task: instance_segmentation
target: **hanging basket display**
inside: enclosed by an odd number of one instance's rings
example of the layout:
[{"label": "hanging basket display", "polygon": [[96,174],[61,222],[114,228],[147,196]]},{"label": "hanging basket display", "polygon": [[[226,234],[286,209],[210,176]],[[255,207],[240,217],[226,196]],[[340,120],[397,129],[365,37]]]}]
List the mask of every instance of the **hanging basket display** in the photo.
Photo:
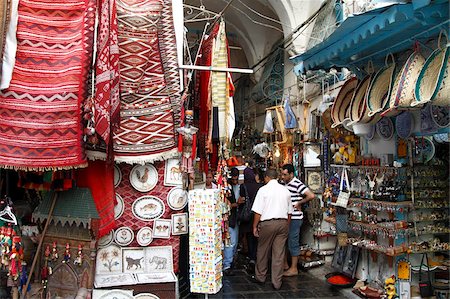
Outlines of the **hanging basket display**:
[{"label": "hanging basket display", "polygon": [[331,112],[331,116],[333,121],[332,128],[334,128],[342,124],[348,117],[348,109],[350,105],[354,92],[358,82],[357,78],[353,77],[345,82],[341,88],[338,95],[335,100],[332,107]]},{"label": "hanging basket display", "polygon": [[425,63],[425,59],[418,50],[417,47],[414,52],[409,56],[402,68],[397,75],[390,95],[389,105],[389,109],[383,112],[381,116],[394,116],[399,114],[400,112],[397,108],[410,108],[412,103],[414,102],[414,91],[417,81],[420,72]]},{"label": "hanging basket display", "polygon": [[438,42],[438,47],[427,59],[419,75],[415,89],[415,100],[412,104],[412,106],[421,105],[431,101],[433,105],[444,106],[450,106],[450,76],[449,72],[450,66],[450,47],[448,42],[446,46],[441,47],[441,40],[442,34],[441,32]]},{"label": "hanging basket display", "polygon": [[349,115],[350,120],[349,125],[359,122],[360,123],[366,123],[371,119],[366,112],[367,106],[365,100],[366,93],[372,76],[369,75],[365,77],[358,83],[351,101]]},{"label": "hanging basket display", "polygon": [[[373,116],[380,113],[388,108],[389,101],[390,95],[394,81],[395,77],[395,70],[396,66],[394,58],[391,54],[386,57],[386,61],[385,66],[380,69],[375,75],[370,83],[370,85],[366,97],[367,106],[369,110],[368,116]],[[389,57],[393,60],[390,64],[388,61]]]}]

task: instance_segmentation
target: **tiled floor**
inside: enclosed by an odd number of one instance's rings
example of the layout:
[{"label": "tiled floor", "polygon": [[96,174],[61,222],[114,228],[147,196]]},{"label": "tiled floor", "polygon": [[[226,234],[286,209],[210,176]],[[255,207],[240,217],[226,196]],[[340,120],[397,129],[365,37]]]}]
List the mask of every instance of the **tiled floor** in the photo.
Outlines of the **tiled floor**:
[{"label": "tiled floor", "polygon": [[[267,299],[275,298],[279,299],[284,298],[331,298],[335,299],[344,298],[348,298],[342,290],[330,287],[323,279],[315,277],[306,271],[301,271],[298,276],[283,278],[283,283],[281,289],[277,291],[273,289],[269,277],[263,286],[250,281],[250,276],[245,269],[242,263],[237,265],[233,276],[223,276],[223,286],[220,292],[214,295],[209,295],[208,298],[219,299],[246,299],[250,298]],[[206,298],[205,295],[193,295],[189,298]]]}]

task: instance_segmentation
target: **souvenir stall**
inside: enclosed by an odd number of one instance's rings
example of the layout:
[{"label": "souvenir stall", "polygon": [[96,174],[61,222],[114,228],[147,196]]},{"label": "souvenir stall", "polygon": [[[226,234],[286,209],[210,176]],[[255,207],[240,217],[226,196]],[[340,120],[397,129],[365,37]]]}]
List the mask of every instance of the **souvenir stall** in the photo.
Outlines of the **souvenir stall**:
[{"label": "souvenir stall", "polygon": [[[397,4],[347,18],[328,38],[305,53],[293,58],[298,64],[297,71],[346,67],[354,73],[345,79],[331,107],[321,115],[324,127],[323,150],[325,188],[322,199],[324,221],[331,223],[337,235],[337,244],[332,262],[333,268],[347,277],[360,279],[353,291],[362,297],[379,298],[384,293],[390,297],[411,298],[421,296],[448,296],[449,232],[448,217],[448,166],[450,121],[449,112],[448,69],[449,65],[448,20],[448,1],[426,4],[413,1],[408,4]],[[417,23],[413,15],[423,14],[425,23]],[[401,14],[407,19],[401,22],[396,19]],[[392,18],[392,23],[383,23],[388,18]],[[349,280],[345,285],[353,285]],[[370,29],[371,34],[364,34]]]},{"label": "souvenir stall", "polygon": [[[195,132],[183,119],[182,82],[178,68],[177,31],[174,26],[174,15],[182,15],[182,5],[173,5],[173,1],[143,1],[137,8],[132,1],[87,1],[69,4],[56,1],[25,2],[19,6],[17,0],[5,8],[8,26],[1,29],[9,34],[2,49],[3,63],[0,94],[2,119],[0,125],[2,132],[0,166],[10,170],[0,173],[1,214],[2,276],[2,281],[15,298],[52,298],[56,297],[99,298],[176,298],[180,253],[180,237],[188,233],[187,190],[193,171],[181,160],[182,154],[191,164],[196,157],[194,142],[185,136]],[[29,211],[22,213],[19,203],[23,197]],[[52,40],[43,38],[51,32]],[[178,149],[178,135],[183,136]]]}]

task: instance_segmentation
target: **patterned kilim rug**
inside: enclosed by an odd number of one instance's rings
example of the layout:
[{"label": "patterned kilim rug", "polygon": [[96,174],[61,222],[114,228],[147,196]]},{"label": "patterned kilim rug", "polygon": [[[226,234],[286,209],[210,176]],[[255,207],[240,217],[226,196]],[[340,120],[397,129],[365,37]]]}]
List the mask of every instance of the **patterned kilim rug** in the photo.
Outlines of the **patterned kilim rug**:
[{"label": "patterned kilim rug", "polygon": [[175,34],[170,0],[118,0],[117,2],[120,73],[120,96],[121,100],[119,129],[114,132],[114,157],[117,162],[137,163],[148,162],[171,157],[177,154],[175,140],[175,129],[179,123],[179,115],[181,108],[179,74],[177,68],[177,58]]},{"label": "patterned kilim rug", "polygon": [[21,0],[19,7],[19,19],[17,31],[18,46],[12,80],[9,88],[0,92],[0,165],[4,167],[28,170],[61,169],[85,166],[86,162],[83,150],[80,106],[86,95],[86,85],[91,56],[93,33],[95,0]]},{"label": "patterned kilim rug", "polygon": [[96,88],[94,102],[95,131],[102,137],[105,142],[109,145],[111,140],[111,129],[118,126],[119,120],[120,103],[119,96],[119,59],[118,36],[116,2],[115,0],[99,0],[99,20],[97,49],[96,72],[96,81],[95,79]]}]

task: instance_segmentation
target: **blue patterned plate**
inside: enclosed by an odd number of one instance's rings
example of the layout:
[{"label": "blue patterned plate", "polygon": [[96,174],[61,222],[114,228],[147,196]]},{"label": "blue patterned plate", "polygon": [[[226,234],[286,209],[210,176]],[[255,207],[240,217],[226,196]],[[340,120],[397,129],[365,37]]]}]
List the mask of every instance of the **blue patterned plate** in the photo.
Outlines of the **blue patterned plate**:
[{"label": "blue patterned plate", "polygon": [[382,139],[387,140],[391,139],[393,137],[394,131],[394,127],[393,123],[391,119],[387,117],[383,117],[376,125],[376,130],[378,134]]},{"label": "blue patterned plate", "polygon": [[407,111],[405,111],[396,117],[396,123],[395,125],[397,134],[400,138],[405,139],[406,139],[411,135],[413,127],[413,117],[411,113]]}]

